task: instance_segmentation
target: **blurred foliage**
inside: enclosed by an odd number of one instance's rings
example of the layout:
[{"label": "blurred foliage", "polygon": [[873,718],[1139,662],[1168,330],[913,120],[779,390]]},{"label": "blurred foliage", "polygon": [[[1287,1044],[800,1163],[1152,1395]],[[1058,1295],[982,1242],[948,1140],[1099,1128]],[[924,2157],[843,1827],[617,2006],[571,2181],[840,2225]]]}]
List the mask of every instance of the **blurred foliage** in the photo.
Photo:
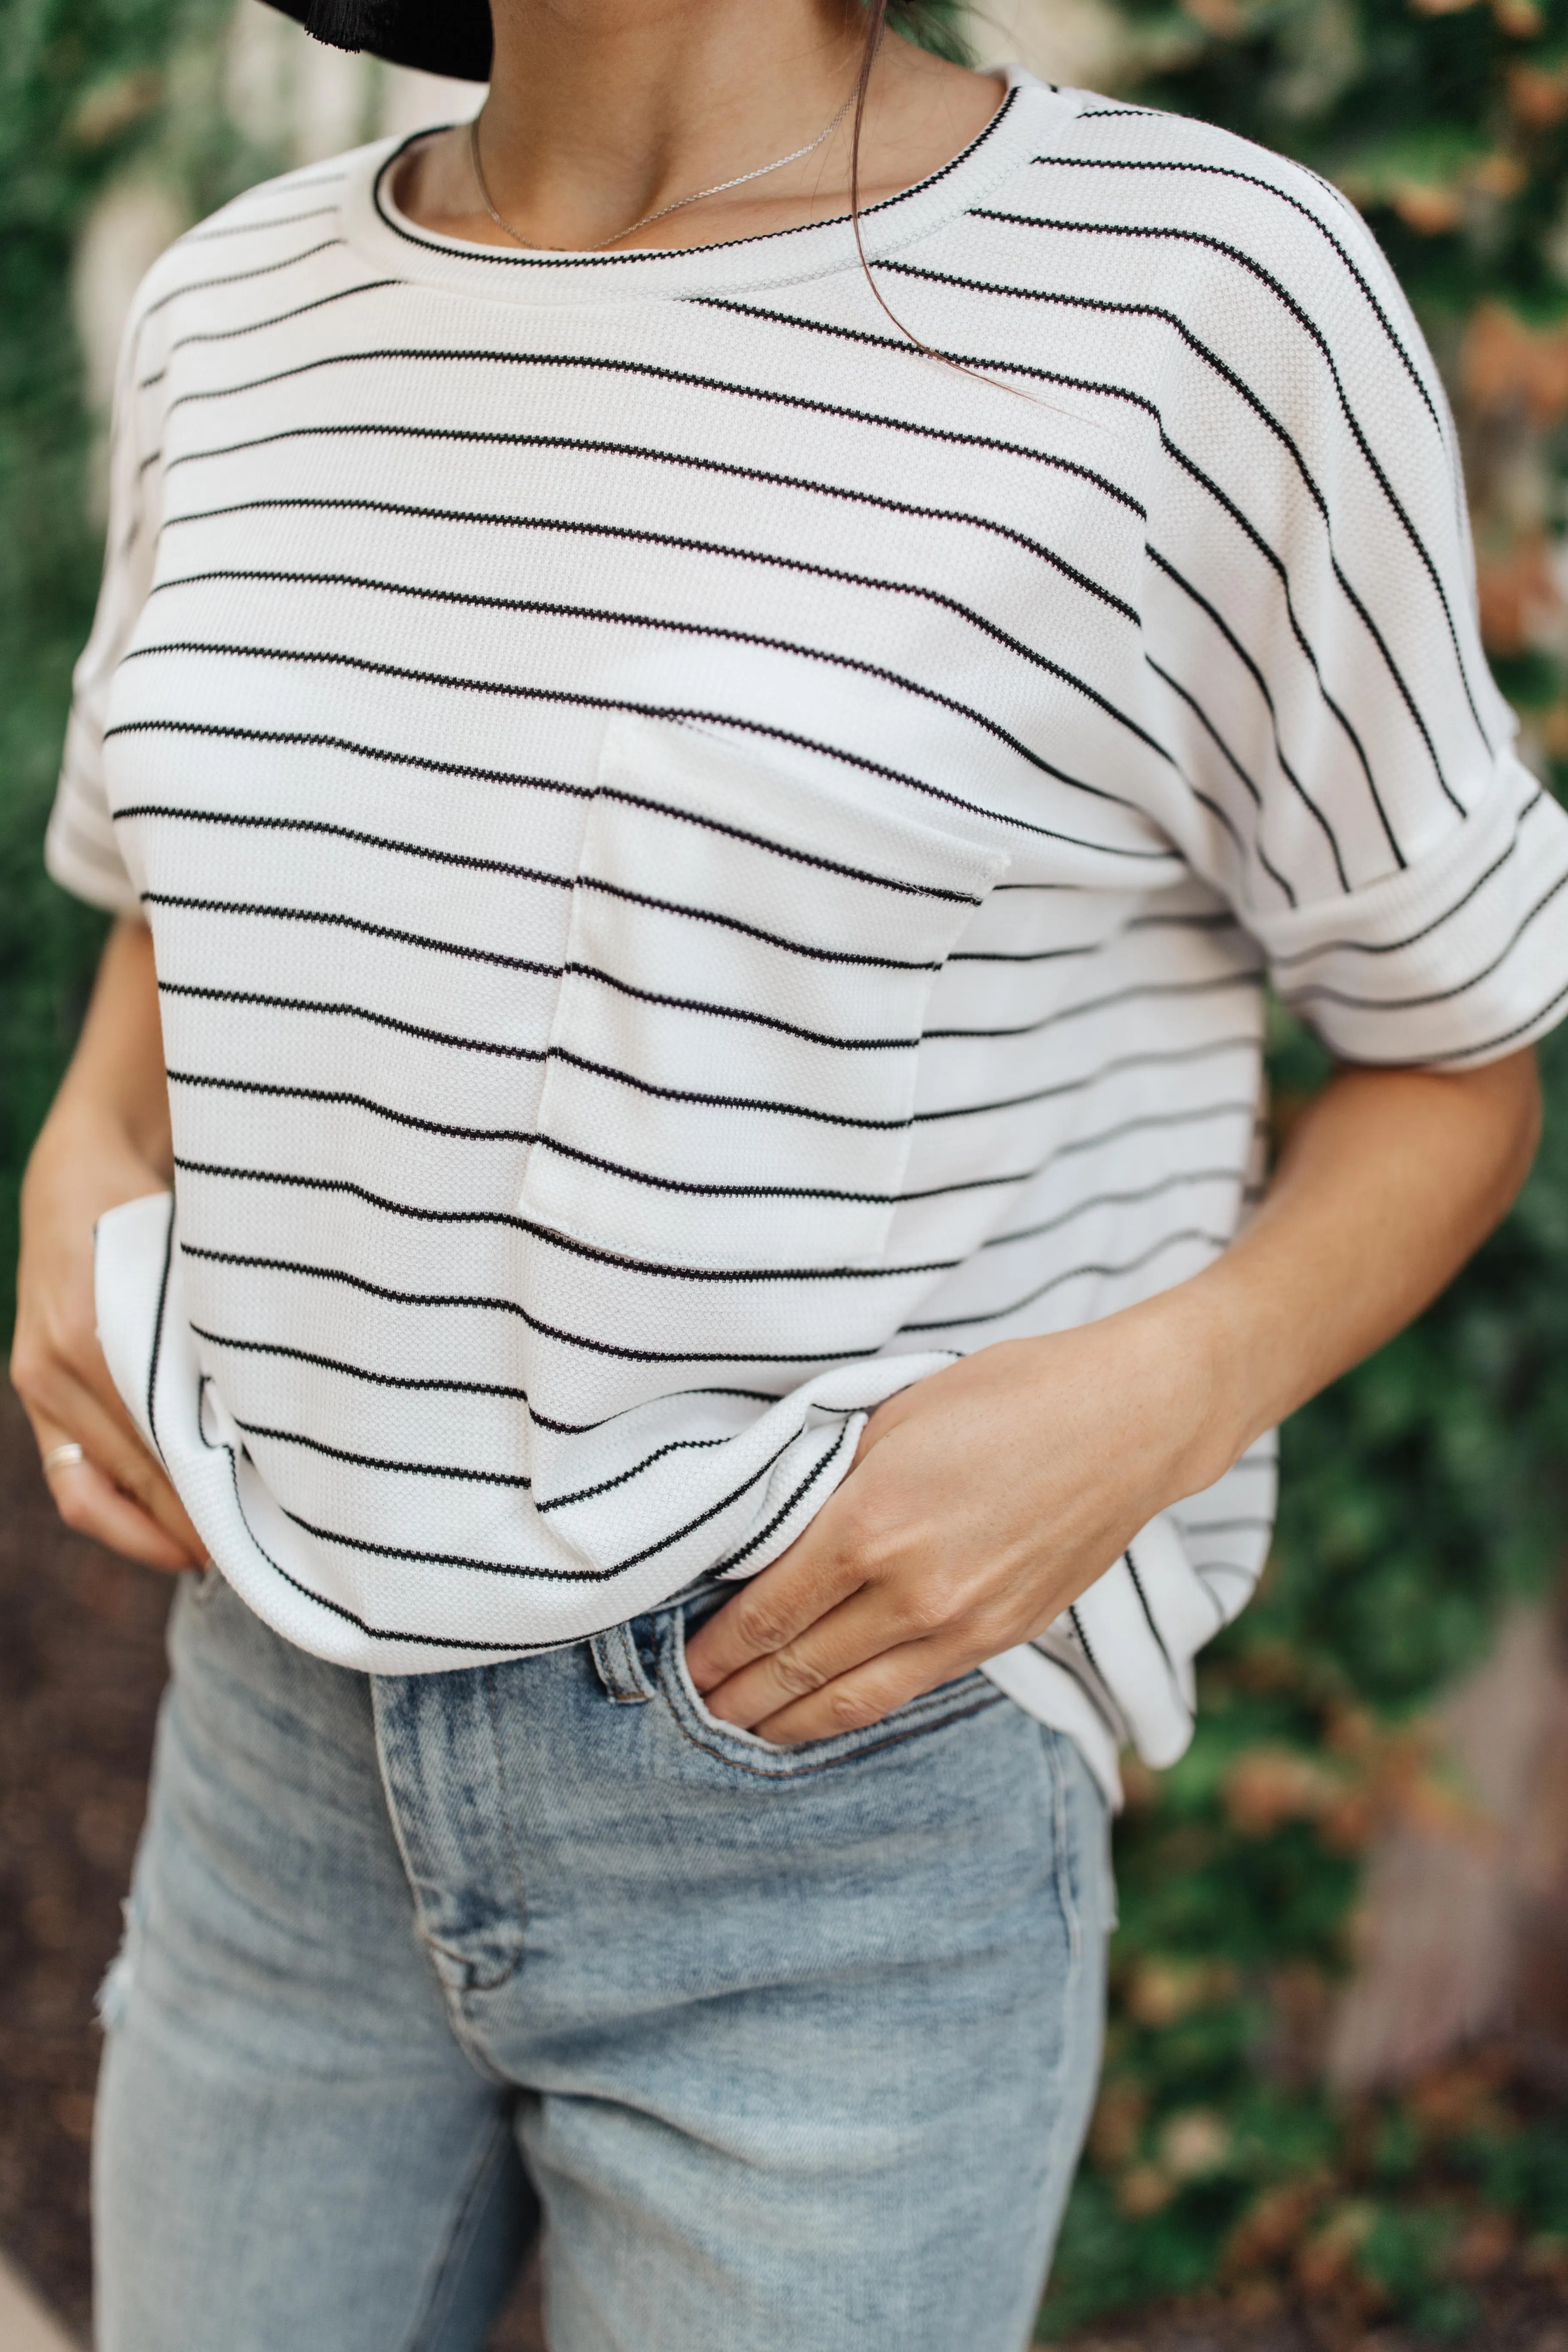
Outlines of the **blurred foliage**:
[{"label": "blurred foliage", "polygon": [[[1463,2334],[1477,2283],[1513,2260],[1568,2277],[1568,2130],[1484,2059],[1458,2065],[1403,2100],[1332,2102],[1321,2084],[1323,2034],[1348,1947],[1364,1846],[1427,1768],[1412,1709],[1484,1654],[1506,1598],[1542,1589],[1561,1544],[1568,1440],[1568,1044],[1545,1049],[1550,1115],[1542,1157],[1514,1219],[1417,1327],[1290,1424],[1279,1542],[1262,1595],[1205,1665],[1201,1729],[1189,1755],[1158,1783],[1135,1775],[1118,1852],[1123,1899],[1104,2089],[1047,2310],[1049,2333],[1147,2299],[1219,2290],[1256,2314],[1293,2294],[1354,2328],[1389,2309],[1436,2338]],[[1126,0],[1120,16],[1128,94],[1214,119],[1305,160],[1363,206],[1409,291],[1454,390],[1468,457],[1488,647],[1542,772],[1568,756],[1568,618],[1559,583],[1568,462],[1568,0]],[[192,218],[282,160],[245,144],[221,92],[231,0],[13,0],[0,52],[0,888],[1,1248],[9,1282],[18,1170],[73,1038],[102,925],[47,882],[37,861],[74,656],[89,627],[100,549],[86,495],[93,439],[66,290],[82,224],[111,180],[153,171]],[[1312,1042],[1282,1024],[1273,1055],[1277,1097],[1287,1108],[1322,1075]],[[953,8],[928,0],[924,37],[951,45]]]}]

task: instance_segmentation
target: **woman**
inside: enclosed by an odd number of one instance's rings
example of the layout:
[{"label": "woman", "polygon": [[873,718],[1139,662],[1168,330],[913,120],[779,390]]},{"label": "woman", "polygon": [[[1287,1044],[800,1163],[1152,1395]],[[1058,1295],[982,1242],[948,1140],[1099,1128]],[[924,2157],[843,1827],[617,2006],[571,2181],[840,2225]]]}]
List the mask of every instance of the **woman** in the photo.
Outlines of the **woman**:
[{"label": "woman", "polygon": [[[119,915],[79,1050],[28,1172],[16,1374],[65,1517],[155,1568],[184,1569],[150,1814],[115,1970],[95,2165],[104,2347],[474,2346],[541,2215],[556,2352],[1024,2344],[1094,2088],[1119,1744],[1169,1761],[1190,1735],[1193,1654],[1246,1601],[1268,1539],[1274,1424],[1418,1311],[1506,1210],[1531,1159],[1538,1110],[1529,1047],[1568,993],[1568,825],[1521,767],[1478,644],[1454,436],[1428,356],[1370,236],[1329,187],[1204,125],[942,63],[841,0],[495,0],[493,66],[483,16],[410,0],[330,36],[490,82],[479,121],[295,173],[238,199],[154,268],[126,338],[104,601],[83,665],[48,857],[58,879]],[[1259,1049],[1265,971],[1342,1060],[1261,1196]]]}]

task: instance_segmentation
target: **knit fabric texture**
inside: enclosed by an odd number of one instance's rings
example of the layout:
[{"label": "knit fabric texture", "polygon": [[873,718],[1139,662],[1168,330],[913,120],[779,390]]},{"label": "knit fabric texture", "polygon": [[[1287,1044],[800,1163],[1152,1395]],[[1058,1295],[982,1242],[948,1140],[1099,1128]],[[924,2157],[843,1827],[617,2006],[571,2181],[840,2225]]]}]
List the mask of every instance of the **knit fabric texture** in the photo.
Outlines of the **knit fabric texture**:
[{"label": "knit fabric texture", "polygon": [[[1259,1183],[1264,981],[1351,1061],[1461,1068],[1523,1045],[1568,1003],[1568,823],[1522,765],[1479,646],[1456,439],[1430,357],[1369,232],[1331,187],[1219,131],[1017,77],[992,125],[955,163],[862,219],[878,308],[846,220],[697,250],[570,257],[443,241],[398,215],[385,143],[257,188],[178,242],[146,279],[127,334],[113,439],[110,561],[82,665],[47,857],[65,886],[153,926],[173,1107],[176,1195],[113,1212],[100,1229],[100,1318],[113,1371],[226,1576],[284,1635],[356,1668],[434,1669],[575,1641],[714,1571],[749,1575],[784,1550],[847,1473],[868,1408],[967,1349],[1083,1324],[1193,1276],[1227,1245]],[[1055,1626],[990,1669],[1013,1696],[1078,1738],[1108,1788],[1121,1740],[1164,1762],[1190,1736],[1194,1653],[1247,1599],[1268,1548],[1275,1463],[1261,1443],[1211,1490],[1172,1506]]]}]

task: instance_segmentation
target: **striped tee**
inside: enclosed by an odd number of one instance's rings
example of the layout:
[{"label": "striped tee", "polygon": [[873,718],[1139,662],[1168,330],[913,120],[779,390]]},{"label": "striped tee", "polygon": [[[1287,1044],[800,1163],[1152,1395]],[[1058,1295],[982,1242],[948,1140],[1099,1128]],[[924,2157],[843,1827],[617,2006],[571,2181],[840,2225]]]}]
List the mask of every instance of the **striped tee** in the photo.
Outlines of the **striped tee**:
[{"label": "striped tee", "polygon": [[[357,1669],[434,1670],[578,1640],[712,1571],[744,1577],[780,1554],[847,1471],[867,1409],[965,1349],[1081,1324],[1194,1275],[1226,1245],[1258,1181],[1264,979],[1352,1061],[1460,1068],[1525,1044],[1568,1000],[1568,824],[1521,764],[1479,647],[1455,436],[1428,354],[1372,238],[1331,188],[1215,129],[1015,78],[992,125],[948,167],[864,215],[865,252],[907,336],[876,305],[844,220],[699,250],[564,257],[442,241],[398,215],[385,143],[254,189],[176,244],[136,301],[118,393],[108,576],[79,677],[47,858],[60,882],[153,926],[173,1111],[176,1192],[111,1213],[99,1233],[100,1320],[112,1370],[226,1577],[289,1639]],[[1076,1737],[1108,1788],[1121,1741],[1166,1761],[1190,1735],[1193,1654],[1249,1595],[1269,1534],[1274,1453],[1260,1444],[1211,1490],[1173,1506],[1047,1633],[987,1669],[1016,1699]]]}]

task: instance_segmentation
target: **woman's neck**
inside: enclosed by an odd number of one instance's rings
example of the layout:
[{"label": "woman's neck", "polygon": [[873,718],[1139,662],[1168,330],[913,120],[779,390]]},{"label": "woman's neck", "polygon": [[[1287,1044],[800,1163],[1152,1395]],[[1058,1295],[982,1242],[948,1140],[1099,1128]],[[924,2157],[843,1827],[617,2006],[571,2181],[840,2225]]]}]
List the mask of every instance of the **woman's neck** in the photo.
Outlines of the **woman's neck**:
[{"label": "woman's neck", "polygon": [[[693,193],[767,164],[816,139],[855,92],[866,28],[858,0],[494,0],[495,61],[480,131],[483,175],[495,208],[528,246],[565,250],[702,245],[797,226],[844,212],[849,201],[854,107],[822,144],[783,168],[624,235],[629,226]],[[996,80],[946,64],[890,36],[877,55],[868,92],[858,173],[862,203],[872,203],[926,176],[978,135],[1000,101]],[[407,157],[394,193],[405,214],[436,234],[500,245],[512,241],[486,209],[465,130],[437,135]]]}]

